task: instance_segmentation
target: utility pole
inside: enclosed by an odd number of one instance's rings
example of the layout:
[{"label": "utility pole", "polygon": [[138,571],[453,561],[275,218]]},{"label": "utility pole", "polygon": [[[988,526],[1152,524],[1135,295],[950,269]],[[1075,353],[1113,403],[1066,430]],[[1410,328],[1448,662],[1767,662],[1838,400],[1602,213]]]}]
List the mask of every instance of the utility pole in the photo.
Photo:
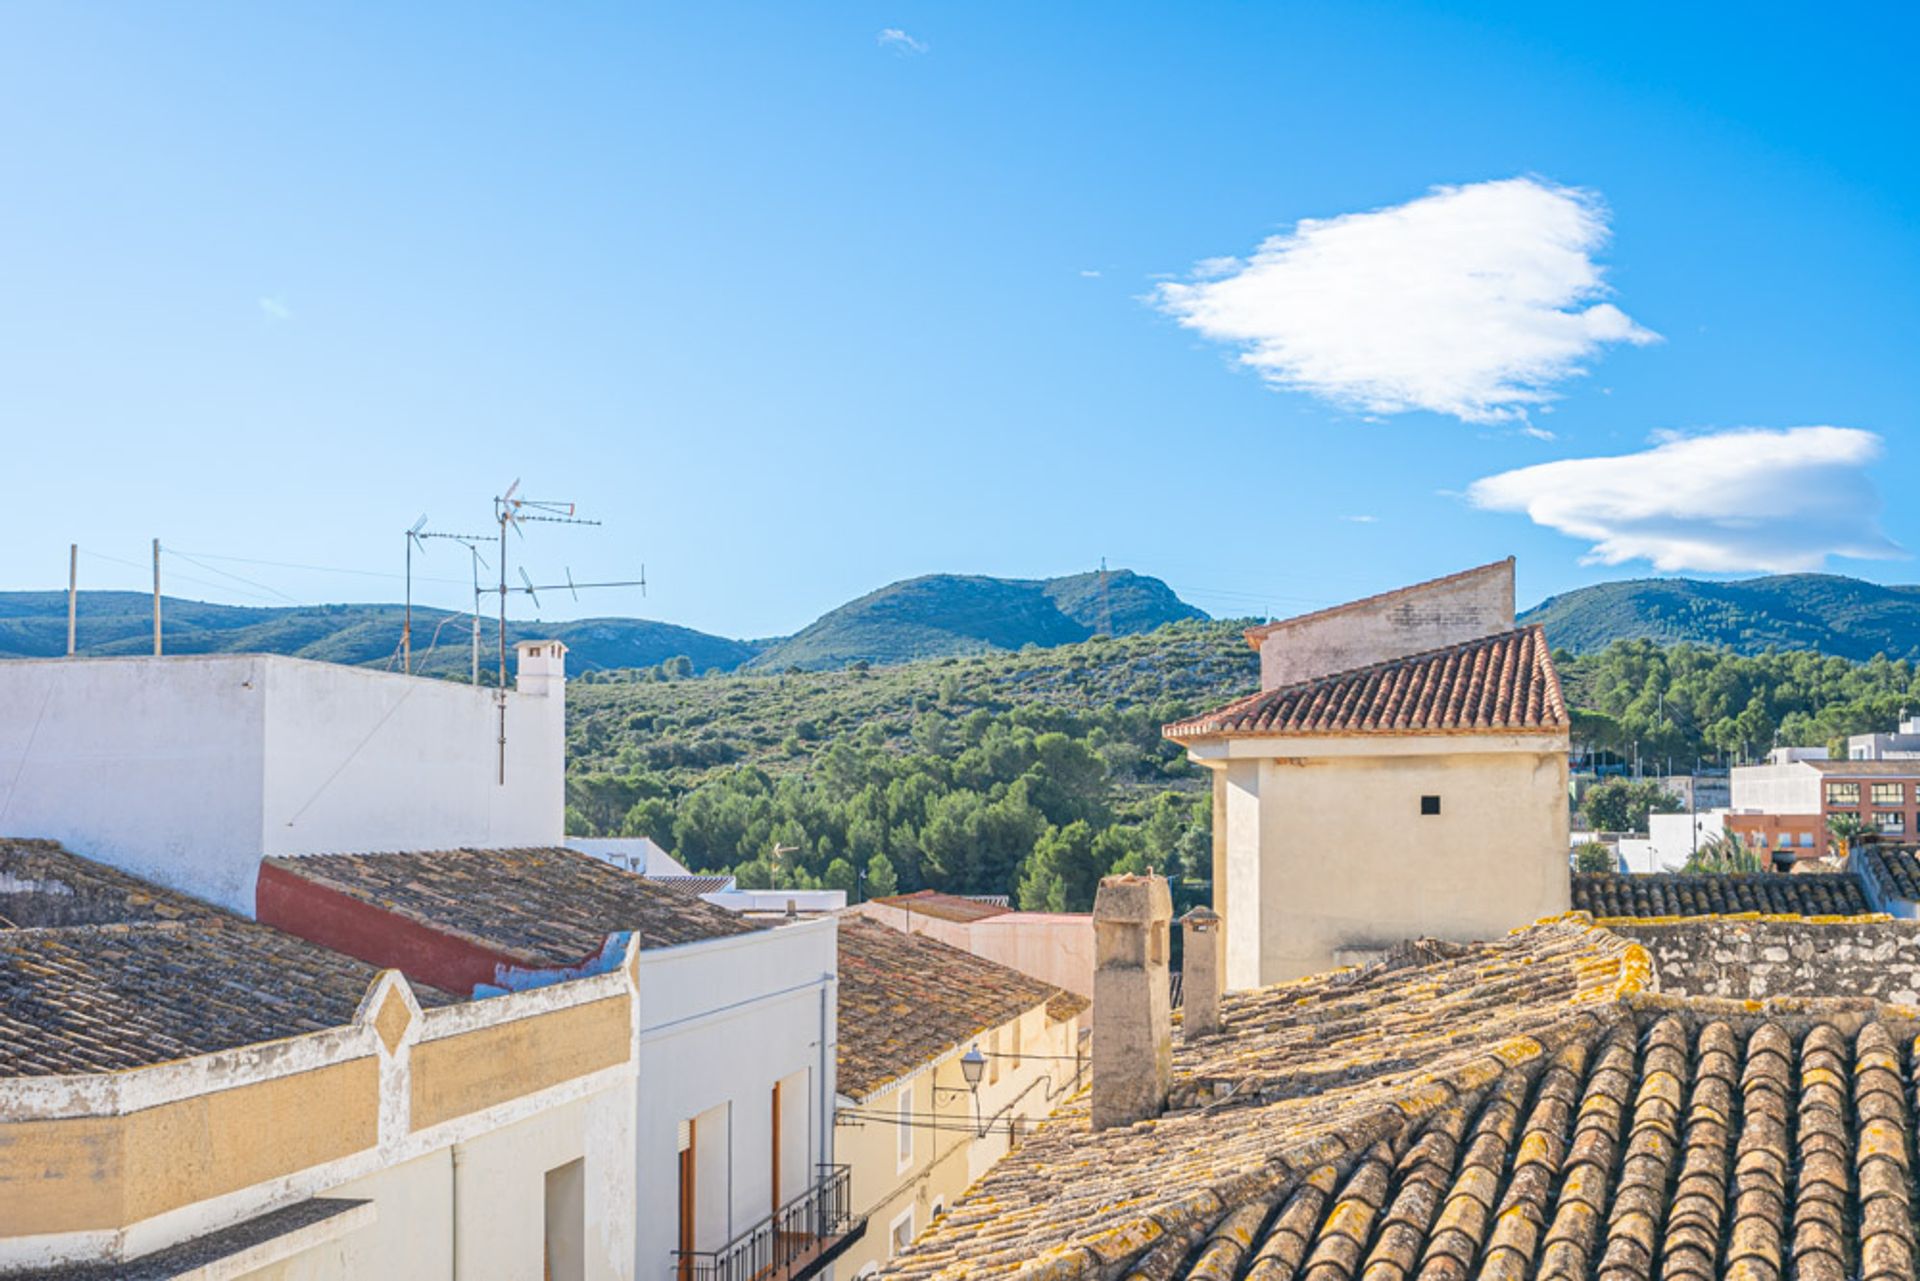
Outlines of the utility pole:
[{"label": "utility pole", "polygon": [[71,657],[76,653],[77,594],[77,544],[70,544],[69,588],[68,597],[67,655]]},{"label": "utility pole", "polygon": [[153,656],[162,656],[162,610],[161,597],[160,540],[155,537],[152,541],[153,584],[152,613],[153,639]]}]

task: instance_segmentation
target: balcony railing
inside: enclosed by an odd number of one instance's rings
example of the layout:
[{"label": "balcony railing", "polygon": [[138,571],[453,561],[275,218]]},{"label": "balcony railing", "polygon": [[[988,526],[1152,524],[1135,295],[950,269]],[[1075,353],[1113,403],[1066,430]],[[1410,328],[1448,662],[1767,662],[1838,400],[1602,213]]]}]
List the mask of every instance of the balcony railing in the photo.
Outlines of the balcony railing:
[{"label": "balcony railing", "polygon": [[820,1177],[806,1191],[720,1249],[709,1251],[675,1251],[678,1281],[803,1281],[828,1263],[864,1231],[865,1219],[855,1221],[851,1211],[849,1166],[818,1166]]}]

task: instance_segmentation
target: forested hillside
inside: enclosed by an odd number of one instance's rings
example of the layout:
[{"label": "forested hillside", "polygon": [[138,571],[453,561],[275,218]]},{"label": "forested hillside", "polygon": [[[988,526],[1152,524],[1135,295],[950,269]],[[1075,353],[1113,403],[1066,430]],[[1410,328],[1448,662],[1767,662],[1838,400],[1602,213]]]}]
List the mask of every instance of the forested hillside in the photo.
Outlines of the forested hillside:
[{"label": "forested hillside", "polygon": [[1543,624],[1553,645],[1578,653],[1594,652],[1624,638],[1718,646],[1753,655],[1766,649],[1807,650],[1863,661],[1882,653],[1891,658],[1920,659],[1920,586],[1885,586],[1839,575],[1797,574],[1730,582],[1712,582],[1684,579],[1647,579],[1604,583],[1551,597],[1523,615],[1520,621]]},{"label": "forested hillside", "polygon": [[[820,673],[750,674],[673,679],[668,670],[586,674],[572,685],[570,801],[574,831],[652,835],[697,870],[733,869],[747,885],[827,885],[868,893],[929,886],[970,893],[1009,893],[1024,907],[1085,909],[1101,874],[1151,865],[1179,877],[1188,897],[1202,893],[1209,870],[1210,814],[1202,776],[1158,732],[1164,723],[1254,690],[1258,664],[1237,623],[1181,623],[1146,634],[1031,651]],[[1585,656],[1557,655],[1575,719],[1575,746],[1691,766],[1696,756],[1725,763],[1756,759],[1777,742],[1821,744],[1848,733],[1890,727],[1903,707],[1920,708],[1920,673],[1906,660],[1858,663],[1806,653],[1742,656],[1698,646],[1630,641]]]},{"label": "forested hillside", "polygon": [[[1161,724],[1254,689],[1258,663],[1235,624],[1188,622],[1139,636],[1100,639],[1051,649],[829,672],[666,679],[663,671],[585,676],[570,687],[570,818],[577,831],[652,835],[697,870],[732,867],[746,884],[827,885],[853,889],[865,875],[869,894],[891,886],[1014,894],[1023,905],[1085,909],[1099,876],[1119,865],[1207,875],[1210,813],[1202,778],[1159,734]],[[797,848],[774,866],[768,858],[775,844]]]},{"label": "forested hillside", "polygon": [[1920,671],[1912,660],[1877,657],[1863,663],[1806,652],[1773,652],[1750,656],[1689,644],[1666,646],[1643,640],[1619,642],[1596,654],[1562,658],[1559,665],[1569,705],[1575,708],[1575,746],[1631,754],[1637,745],[1642,757],[1671,758],[1678,766],[1702,757],[1724,764],[1755,760],[1776,744],[1841,747],[1839,741],[1849,734],[1892,729],[1903,708],[1920,710]]},{"label": "forested hillside", "polygon": [[1053,646],[1085,640],[1097,634],[1132,635],[1175,621],[1203,619],[1205,614],[1184,602],[1161,580],[1121,570],[1042,580],[1026,580],[942,574],[900,581],[834,609],[794,636],[772,643],[751,665],[766,669],[833,669],[854,661],[891,664],[926,658],[1020,649],[1027,645]]}]

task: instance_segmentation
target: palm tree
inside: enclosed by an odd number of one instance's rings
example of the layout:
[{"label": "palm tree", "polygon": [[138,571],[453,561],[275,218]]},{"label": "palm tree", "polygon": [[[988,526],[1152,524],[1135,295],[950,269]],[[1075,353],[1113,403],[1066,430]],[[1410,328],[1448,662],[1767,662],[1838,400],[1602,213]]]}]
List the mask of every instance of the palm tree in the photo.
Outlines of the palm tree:
[{"label": "palm tree", "polygon": [[1854,842],[1859,841],[1864,842],[1872,840],[1873,830],[1857,816],[1849,814],[1836,814],[1826,821],[1831,844],[1835,847],[1835,852],[1843,859],[1847,857]]}]

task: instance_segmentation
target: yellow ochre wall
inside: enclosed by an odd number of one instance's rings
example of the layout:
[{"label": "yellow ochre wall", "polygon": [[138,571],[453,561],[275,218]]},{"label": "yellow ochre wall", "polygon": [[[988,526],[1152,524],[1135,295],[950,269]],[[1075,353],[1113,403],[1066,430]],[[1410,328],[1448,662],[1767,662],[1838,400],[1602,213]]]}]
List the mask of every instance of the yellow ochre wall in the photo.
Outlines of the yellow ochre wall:
[{"label": "yellow ochre wall", "polygon": [[[899,1169],[896,1126],[886,1119],[842,1120],[836,1127],[836,1158],[849,1166],[854,1212],[869,1217],[865,1234],[834,1263],[835,1281],[849,1281],[891,1258],[891,1224],[910,1209],[913,1236],[924,1232],[932,1221],[934,1206],[951,1207],[969,1186],[1010,1150],[1008,1120],[1022,1128],[1048,1115],[1074,1088],[1076,1045],[1086,1015],[1055,1023],[1040,1006],[959,1045],[942,1063],[918,1069],[895,1087],[885,1087],[853,1106],[865,1118],[893,1118],[902,1091],[908,1091],[916,1118],[935,1117],[940,1128],[915,1126],[913,1154],[906,1170]],[[984,1054],[1011,1056],[1015,1042],[1014,1024],[1019,1024],[1020,1064],[1000,1056],[996,1081],[992,1057],[978,1091],[978,1118],[990,1123],[986,1136],[977,1136],[975,1099],[967,1089],[958,1056],[976,1042]]]}]

